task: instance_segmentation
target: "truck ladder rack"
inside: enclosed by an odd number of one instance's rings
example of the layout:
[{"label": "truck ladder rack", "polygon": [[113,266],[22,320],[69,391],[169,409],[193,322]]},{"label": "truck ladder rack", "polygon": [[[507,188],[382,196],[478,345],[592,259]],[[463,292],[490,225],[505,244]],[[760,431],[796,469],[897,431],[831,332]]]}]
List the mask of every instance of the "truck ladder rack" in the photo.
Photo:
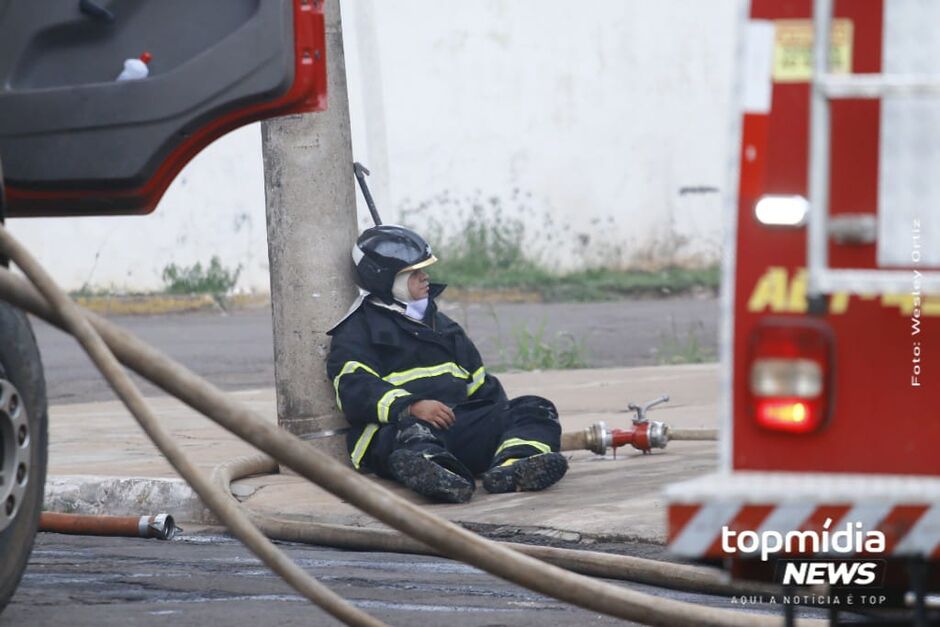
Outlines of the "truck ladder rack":
[{"label": "truck ladder rack", "polygon": [[[813,13],[814,36],[813,45],[813,75],[811,85],[809,173],[809,200],[807,262],[807,290],[810,297],[839,292],[863,294],[911,293],[915,285],[914,270],[836,269],[829,267],[828,247],[831,231],[829,210],[830,144],[830,99],[879,98],[886,95],[940,96],[940,75],[891,75],[877,74],[829,75],[830,36],[832,21],[832,0],[814,0]],[[918,271],[915,288],[922,293],[940,293],[940,271]]]}]

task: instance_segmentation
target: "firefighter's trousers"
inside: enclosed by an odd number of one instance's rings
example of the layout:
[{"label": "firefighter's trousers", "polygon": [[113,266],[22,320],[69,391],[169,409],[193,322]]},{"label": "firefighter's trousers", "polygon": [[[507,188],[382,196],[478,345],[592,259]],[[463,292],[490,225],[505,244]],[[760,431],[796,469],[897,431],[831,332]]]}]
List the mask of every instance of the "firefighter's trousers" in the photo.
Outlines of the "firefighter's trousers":
[{"label": "firefighter's trousers", "polygon": [[449,429],[441,430],[412,416],[403,418],[396,424],[385,425],[377,433],[364,461],[366,466],[382,477],[391,478],[388,466],[388,458],[395,449],[406,448],[428,455],[449,469],[470,479],[511,458],[522,458],[541,453],[556,452],[560,449],[561,429],[556,408],[550,400],[536,396],[522,396],[501,404],[488,401],[471,401],[460,404],[453,408],[456,420]]}]

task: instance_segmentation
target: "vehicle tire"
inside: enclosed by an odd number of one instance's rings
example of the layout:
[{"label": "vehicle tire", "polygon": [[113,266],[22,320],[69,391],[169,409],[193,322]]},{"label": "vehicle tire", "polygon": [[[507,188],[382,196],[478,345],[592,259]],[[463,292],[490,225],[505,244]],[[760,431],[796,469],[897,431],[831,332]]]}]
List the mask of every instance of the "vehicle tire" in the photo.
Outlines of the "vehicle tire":
[{"label": "vehicle tire", "polygon": [[43,493],[46,474],[48,429],[46,390],[40,356],[32,329],[24,312],[0,300],[0,472],[3,480],[0,484],[0,590],[0,613],[4,609],[15,591],[25,569],[33,544],[43,503]]}]

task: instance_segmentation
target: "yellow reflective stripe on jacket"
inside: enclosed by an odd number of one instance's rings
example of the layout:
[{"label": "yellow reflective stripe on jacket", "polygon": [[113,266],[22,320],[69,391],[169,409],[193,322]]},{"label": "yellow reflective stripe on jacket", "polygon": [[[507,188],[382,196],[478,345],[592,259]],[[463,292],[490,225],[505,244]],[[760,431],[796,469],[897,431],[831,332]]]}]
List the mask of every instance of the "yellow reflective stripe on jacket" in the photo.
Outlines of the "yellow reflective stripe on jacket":
[{"label": "yellow reflective stripe on jacket", "polygon": [[406,390],[398,388],[393,388],[384,394],[379,400],[377,404],[377,415],[380,423],[387,423],[389,420],[389,413],[392,402],[397,398],[411,395],[411,393]]},{"label": "yellow reflective stripe on jacket", "polygon": [[395,372],[383,377],[384,380],[395,385],[400,385],[421,378],[429,378],[449,374],[457,378],[466,379],[470,376],[468,372],[453,362],[446,362],[435,366],[416,368],[399,372]]},{"label": "yellow reflective stripe on jacket", "polygon": [[379,425],[370,422],[364,429],[357,441],[355,446],[350,456],[354,467],[359,470],[363,457],[375,434],[379,429]]},{"label": "yellow reflective stripe on jacket", "polygon": [[345,375],[353,373],[357,370],[362,369],[372,374],[377,377],[381,377],[378,373],[370,367],[358,361],[348,361],[343,366],[339,374],[334,378],[333,382],[336,394],[336,403],[338,408],[342,411],[342,403],[340,399],[339,388],[340,379]]},{"label": "yellow reflective stripe on jacket", "polygon": [[493,455],[497,455],[503,450],[511,447],[528,445],[543,453],[547,453],[551,452],[551,447],[544,443],[532,440],[525,440],[517,438],[510,438],[502,443]]},{"label": "yellow reflective stripe on jacket", "polygon": [[471,381],[467,385],[468,388],[467,393],[468,397],[473,395],[483,384],[485,380],[486,375],[483,365],[473,373]]}]

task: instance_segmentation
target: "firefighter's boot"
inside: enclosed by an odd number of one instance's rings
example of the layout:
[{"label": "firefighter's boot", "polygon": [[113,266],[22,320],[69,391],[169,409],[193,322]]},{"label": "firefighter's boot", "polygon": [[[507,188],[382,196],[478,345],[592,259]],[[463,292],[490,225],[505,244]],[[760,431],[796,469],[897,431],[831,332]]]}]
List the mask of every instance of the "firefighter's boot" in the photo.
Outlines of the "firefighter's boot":
[{"label": "firefighter's boot", "polygon": [[491,493],[503,493],[521,491],[537,491],[545,489],[559,481],[566,474],[568,467],[567,459],[560,453],[550,452],[535,455],[521,459],[511,458],[501,462],[482,475],[483,485],[486,490]]},{"label": "firefighter's boot", "polygon": [[401,483],[412,490],[430,499],[443,502],[460,503],[469,501],[475,489],[475,484],[472,473],[453,455],[446,450],[431,430],[422,423],[417,421],[397,434],[396,449],[389,455],[388,462],[390,473]]},{"label": "firefighter's boot", "polygon": [[434,455],[406,449],[398,449],[389,456],[389,467],[392,474],[397,480],[410,489],[432,500],[451,503],[463,503],[469,501],[475,489],[474,484],[459,474],[446,468],[442,463],[449,461]]}]

